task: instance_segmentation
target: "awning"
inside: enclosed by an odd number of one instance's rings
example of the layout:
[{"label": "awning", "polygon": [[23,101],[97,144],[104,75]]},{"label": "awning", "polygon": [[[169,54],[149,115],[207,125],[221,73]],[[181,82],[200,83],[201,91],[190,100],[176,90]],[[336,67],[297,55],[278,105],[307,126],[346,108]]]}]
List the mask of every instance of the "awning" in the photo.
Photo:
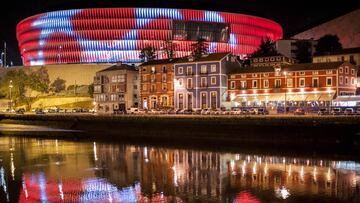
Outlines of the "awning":
[{"label": "awning", "polygon": [[338,101],[342,101],[346,102],[349,101],[353,101],[360,102],[360,96],[354,95],[350,95],[352,96],[338,96],[336,99],[332,100],[336,102]]},{"label": "awning", "polygon": [[260,102],[281,101],[329,101],[333,100],[333,99],[335,92],[329,93],[321,92],[323,93],[287,93],[285,98],[285,93],[275,93],[264,95],[237,95],[234,101],[239,102]]}]

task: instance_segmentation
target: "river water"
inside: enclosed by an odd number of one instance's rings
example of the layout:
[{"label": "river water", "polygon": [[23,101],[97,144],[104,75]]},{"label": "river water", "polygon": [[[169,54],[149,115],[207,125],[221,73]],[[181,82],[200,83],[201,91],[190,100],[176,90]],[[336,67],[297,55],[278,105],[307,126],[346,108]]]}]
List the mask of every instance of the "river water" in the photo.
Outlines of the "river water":
[{"label": "river water", "polygon": [[1,136],[0,141],[0,202],[152,202],[233,202],[237,203],[278,202],[360,202],[360,163],[349,160],[330,160],[318,158],[283,156],[268,154],[229,153],[203,150],[160,147],[126,144],[105,143],[89,141],[77,141]]}]

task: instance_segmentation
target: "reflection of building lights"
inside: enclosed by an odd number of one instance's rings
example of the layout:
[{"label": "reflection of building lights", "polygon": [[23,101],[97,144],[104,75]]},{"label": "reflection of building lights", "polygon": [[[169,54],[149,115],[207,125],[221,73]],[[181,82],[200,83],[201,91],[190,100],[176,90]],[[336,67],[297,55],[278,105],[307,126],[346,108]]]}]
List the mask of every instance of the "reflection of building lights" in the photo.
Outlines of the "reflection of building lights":
[{"label": "reflection of building lights", "polygon": [[234,170],[235,163],[234,160],[231,160],[230,165],[232,173]]},{"label": "reflection of building lights", "polygon": [[290,195],[290,193],[288,189],[286,189],[283,185],[282,188],[279,188],[275,189],[275,193],[278,198],[287,199]]},{"label": "reflection of building lights", "polygon": [[308,159],[307,162],[307,166],[309,166],[310,161]]},{"label": "reflection of building lights", "polygon": [[235,160],[240,160],[240,155],[238,154],[235,155]]},{"label": "reflection of building lights", "polygon": [[249,164],[250,161],[250,156],[247,156],[247,160]]},{"label": "reflection of building lights", "polygon": [[300,176],[303,182],[304,178],[304,167],[302,166],[301,165]]},{"label": "reflection of building lights", "polygon": [[5,179],[5,171],[3,167],[1,167],[0,172],[0,185],[3,189],[3,190],[6,195],[7,200],[9,203],[9,195],[7,189],[7,187]]},{"label": "reflection of building lights", "polygon": [[327,177],[327,181],[329,181],[330,183],[331,180],[330,167],[328,168]]},{"label": "reflection of building lights", "polygon": [[10,167],[12,179],[15,180],[15,169],[14,162],[13,153],[10,154],[11,163]]},{"label": "reflection of building lights", "polygon": [[244,161],[242,165],[242,175],[244,176],[246,172],[246,167],[245,169],[246,165],[246,162]]},{"label": "reflection of building lights", "polygon": [[317,169],[315,165],[313,173],[313,178],[316,183],[317,180]]},{"label": "reflection of building lights", "polygon": [[291,176],[292,169],[292,165],[290,163],[288,174],[288,176]]},{"label": "reflection of building lights", "polygon": [[94,160],[97,161],[98,160],[97,153],[96,142],[94,142],[93,145],[94,156]]},{"label": "reflection of building lights", "polygon": [[283,164],[287,163],[286,162],[285,156],[283,159]]},{"label": "reflection of building lights", "polygon": [[64,200],[64,196],[63,189],[61,181],[58,185],[59,193],[61,200]]},{"label": "reflection of building lights", "polygon": [[147,147],[144,147],[144,153],[143,151],[144,155],[144,159],[147,164],[148,160],[149,162],[148,155]]},{"label": "reflection of building lights", "polygon": [[253,173],[255,176],[256,172],[257,164],[255,161],[253,168]]},{"label": "reflection of building lights", "polygon": [[268,164],[266,162],[264,169],[264,174],[267,175],[268,168]]},{"label": "reflection of building lights", "polygon": [[242,94],[245,94],[247,92],[244,90],[242,90]]},{"label": "reflection of building lights", "polygon": [[304,93],[305,91],[305,89],[304,88],[300,88],[300,93]]},{"label": "reflection of building lights", "polygon": [[58,140],[56,138],[55,142],[56,152],[58,155]]}]

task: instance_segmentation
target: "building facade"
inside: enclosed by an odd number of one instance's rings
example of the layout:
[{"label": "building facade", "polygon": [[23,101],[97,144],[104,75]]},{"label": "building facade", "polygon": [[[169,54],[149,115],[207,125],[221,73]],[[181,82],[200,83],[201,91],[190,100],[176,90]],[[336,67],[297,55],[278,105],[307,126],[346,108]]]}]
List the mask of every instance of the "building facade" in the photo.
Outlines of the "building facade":
[{"label": "building facade", "polygon": [[233,69],[240,68],[240,64],[235,57],[228,53],[217,53],[215,54],[209,54],[197,59],[191,57],[179,59],[175,65],[175,76],[174,80],[175,96],[174,104],[176,109],[219,109],[223,107],[227,97],[227,86],[228,72]]},{"label": "building facade", "polygon": [[351,63],[359,67],[360,63],[360,47],[356,47],[358,48],[353,48],[345,49],[330,53],[316,54],[313,57],[313,63],[333,62],[344,62],[346,61]]},{"label": "building facade", "polygon": [[317,43],[317,41],[316,40],[308,39],[280,39],[275,42],[275,46],[277,51],[281,54],[289,58],[293,58],[294,59],[296,58],[296,54],[297,48],[296,43],[299,41],[305,42],[309,43],[310,46],[308,51],[312,56],[315,52],[315,46]]},{"label": "building facade", "polygon": [[101,71],[97,72],[94,78],[94,100],[96,107],[97,113],[115,113],[119,111],[126,111],[129,107],[138,107],[139,89],[139,85],[138,70],[135,66],[131,66],[124,64],[119,64],[110,67]]},{"label": "building facade", "polygon": [[170,108],[174,108],[174,64],[178,59],[164,59],[162,60],[156,60],[143,63],[139,66],[140,92],[141,103],[140,107],[144,109],[155,109]]},{"label": "building facade", "polygon": [[327,63],[311,63],[303,64],[285,65],[270,67],[252,67],[239,69],[229,75],[228,86],[229,87],[228,94],[233,106],[268,106],[272,107],[283,106],[287,107],[292,106],[312,106],[329,105],[334,98],[339,95],[354,95],[356,91],[356,82],[357,68],[353,65],[347,62],[329,62]]},{"label": "building facade", "polygon": [[268,19],[254,16],[234,13],[201,10],[156,8],[96,8],[92,9],[83,9],[56,11],[44,13],[29,17],[21,21],[16,28],[19,50],[23,60],[23,64],[27,66],[66,63],[113,63],[120,62],[134,63],[141,62],[139,58],[140,51],[147,46],[154,47],[160,60],[168,57],[160,50],[166,45],[166,41],[172,41],[176,44],[175,57],[183,57],[191,54],[191,45],[199,38],[203,38],[210,43],[209,52],[231,52],[237,55],[249,54],[256,50],[260,44],[262,39],[268,37],[274,41],[282,37],[282,27],[277,23]]}]

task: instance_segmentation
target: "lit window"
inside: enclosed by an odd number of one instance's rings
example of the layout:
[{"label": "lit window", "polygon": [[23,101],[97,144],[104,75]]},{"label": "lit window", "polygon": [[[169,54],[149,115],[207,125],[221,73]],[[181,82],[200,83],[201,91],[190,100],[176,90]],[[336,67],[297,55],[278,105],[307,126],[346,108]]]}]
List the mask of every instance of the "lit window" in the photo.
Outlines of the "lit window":
[{"label": "lit window", "polygon": [[162,82],[166,82],[167,80],[167,75],[166,74],[162,74]]},{"label": "lit window", "polygon": [[152,66],[151,69],[151,73],[155,73],[155,66]]},{"label": "lit window", "polygon": [[211,83],[212,85],[216,85],[216,77],[211,77]]},{"label": "lit window", "polygon": [[327,69],[326,74],[332,74],[332,70],[328,70]]},{"label": "lit window", "polygon": [[207,78],[206,77],[202,77],[201,80],[201,87],[206,87],[207,85]]},{"label": "lit window", "polygon": [[313,71],[313,75],[318,75],[318,71]]},{"label": "lit window", "polygon": [[288,78],[287,81],[287,87],[293,87],[293,79],[292,78]]},{"label": "lit window", "polygon": [[143,81],[147,81],[147,76],[145,75],[142,76],[143,80]]},{"label": "lit window", "polygon": [[268,88],[269,86],[269,80],[264,80],[264,88]]},{"label": "lit window", "polygon": [[268,77],[269,75],[269,73],[264,73],[263,75],[264,77]]},{"label": "lit window", "polygon": [[211,66],[211,72],[216,72],[216,65],[214,64],[212,65]]},{"label": "lit window", "polygon": [[280,88],[281,86],[281,80],[280,79],[276,79],[275,82],[275,88]]},{"label": "lit window", "polygon": [[247,88],[247,84],[246,81],[241,81],[241,87],[242,89],[246,89]]},{"label": "lit window", "polygon": [[143,85],[143,90],[146,91],[147,91],[147,85]]},{"label": "lit window", "polygon": [[300,75],[305,75],[305,72],[303,71],[298,74]]},{"label": "lit window", "polygon": [[188,66],[187,69],[187,75],[192,75],[192,66]]},{"label": "lit window", "polygon": [[206,65],[202,65],[201,68],[201,73],[207,73],[207,69]]}]

